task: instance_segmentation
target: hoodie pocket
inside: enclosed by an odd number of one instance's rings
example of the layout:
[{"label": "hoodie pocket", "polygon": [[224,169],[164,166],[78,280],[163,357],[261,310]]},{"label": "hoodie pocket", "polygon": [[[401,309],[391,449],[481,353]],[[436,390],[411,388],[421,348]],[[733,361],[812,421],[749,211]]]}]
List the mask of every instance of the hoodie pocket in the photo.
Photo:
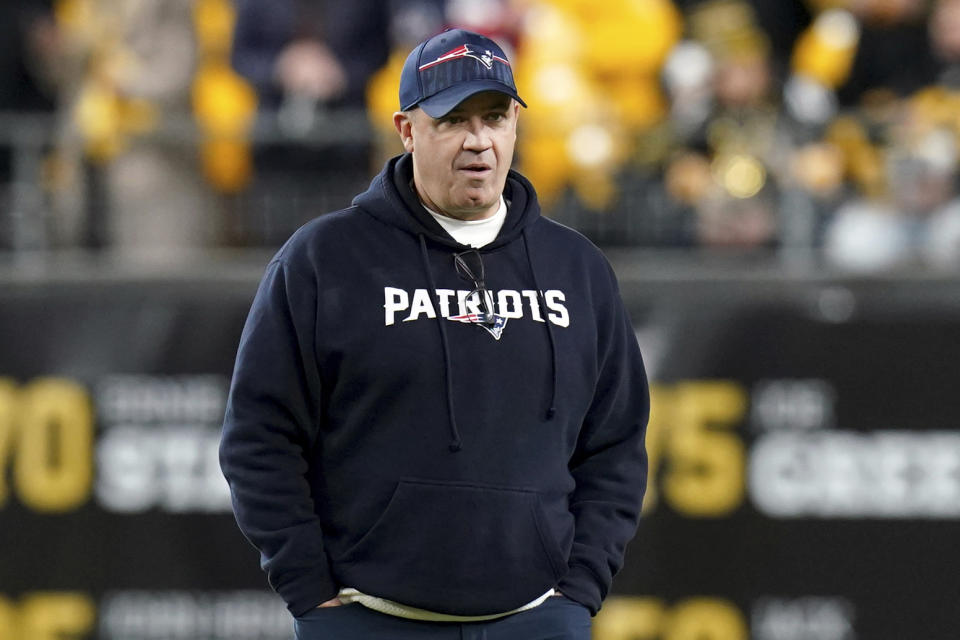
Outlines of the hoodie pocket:
[{"label": "hoodie pocket", "polygon": [[459,615],[481,615],[508,611],[527,603],[555,585],[566,571],[566,552],[560,548],[546,521],[537,491],[462,483],[451,483],[406,479],[400,481],[386,509],[372,528],[334,564],[342,584],[358,588],[362,592],[431,611]]}]

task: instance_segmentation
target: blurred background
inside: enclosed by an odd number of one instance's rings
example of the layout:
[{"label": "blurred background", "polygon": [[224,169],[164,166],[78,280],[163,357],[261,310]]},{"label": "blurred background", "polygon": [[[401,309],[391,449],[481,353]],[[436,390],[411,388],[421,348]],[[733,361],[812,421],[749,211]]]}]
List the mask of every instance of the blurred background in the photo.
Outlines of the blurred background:
[{"label": "blurred background", "polygon": [[595,627],[595,640],[956,640],[960,612],[960,432],[957,428],[960,345],[960,0],[21,0],[0,6],[0,639],[205,640],[290,638],[291,621],[259,571],[256,554],[237,531],[215,457],[220,420],[240,330],[263,267],[288,234],[317,215],[346,206],[387,158],[403,150],[392,125],[402,61],[414,44],[450,25],[491,35],[508,50],[524,100],[515,165],[538,189],[545,215],[576,228],[603,248],[618,274],[652,380],[651,484],[639,533]]}]

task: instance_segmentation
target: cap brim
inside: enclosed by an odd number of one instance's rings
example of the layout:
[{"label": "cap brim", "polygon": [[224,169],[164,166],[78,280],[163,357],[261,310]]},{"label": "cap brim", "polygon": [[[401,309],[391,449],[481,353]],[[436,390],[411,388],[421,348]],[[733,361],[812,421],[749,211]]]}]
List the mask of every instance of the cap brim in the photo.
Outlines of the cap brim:
[{"label": "cap brim", "polygon": [[514,89],[496,80],[477,80],[457,84],[439,92],[421,101],[417,105],[432,118],[439,118],[446,115],[462,102],[473,95],[486,91],[494,91],[502,93],[511,97],[525,107],[527,106]]}]

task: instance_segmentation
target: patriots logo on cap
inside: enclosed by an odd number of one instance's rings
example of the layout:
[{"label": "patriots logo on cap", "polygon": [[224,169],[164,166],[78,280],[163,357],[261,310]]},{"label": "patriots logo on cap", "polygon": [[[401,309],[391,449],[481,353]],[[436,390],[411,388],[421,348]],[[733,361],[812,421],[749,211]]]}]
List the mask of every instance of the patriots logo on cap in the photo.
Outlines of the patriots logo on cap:
[{"label": "patriots logo on cap", "polygon": [[499,341],[503,333],[508,318],[502,315],[495,314],[493,323],[488,323],[484,321],[484,314],[480,313],[470,313],[462,315],[452,316],[447,318],[448,320],[471,324],[476,324],[487,330],[495,339]]},{"label": "patriots logo on cap", "polygon": [[417,69],[421,71],[452,60],[467,57],[475,59],[485,66],[488,70],[492,69],[494,61],[510,66],[509,61],[502,57],[495,55],[489,50],[478,51],[471,48],[469,44],[465,44],[442,55],[435,60],[422,65]]}]

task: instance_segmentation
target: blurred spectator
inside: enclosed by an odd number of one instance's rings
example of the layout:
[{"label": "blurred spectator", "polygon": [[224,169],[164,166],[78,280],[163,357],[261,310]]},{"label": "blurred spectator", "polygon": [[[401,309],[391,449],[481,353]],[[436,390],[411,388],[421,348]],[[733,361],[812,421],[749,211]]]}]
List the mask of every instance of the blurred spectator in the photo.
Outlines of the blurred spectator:
[{"label": "blurred spectator", "polygon": [[363,106],[366,83],[372,74],[386,62],[389,51],[390,13],[379,0],[354,0],[348,3],[329,0],[235,0],[237,19],[234,38],[233,61],[235,68],[255,85],[264,107],[276,108],[287,100],[301,99],[332,106]]},{"label": "blurred spectator", "polygon": [[[712,0],[697,5],[688,16],[689,23],[688,30],[693,42],[704,48],[710,59],[710,73],[707,77],[712,107],[699,133],[699,139],[686,141],[703,149],[728,145],[750,146],[758,142],[767,145],[770,139],[757,140],[753,131],[746,131],[741,127],[754,128],[757,118],[766,120],[775,115],[774,110],[777,104],[773,71],[771,64],[769,39],[761,29],[750,5],[739,0]],[[667,83],[677,86],[676,77],[689,72],[679,66],[675,68],[668,63],[667,70],[675,75]],[[683,96],[673,96],[673,103],[679,102]]]},{"label": "blurred spectator", "polygon": [[[391,34],[395,15],[408,28],[417,21],[409,6],[431,7],[439,14],[440,0],[386,3],[379,0],[274,0],[235,0],[237,16],[232,58],[234,67],[257,87],[263,116],[272,119],[286,139],[258,147],[256,154],[255,201],[279,204],[263,214],[274,219],[268,243],[285,238],[294,228],[320,211],[348,205],[350,197],[366,183],[371,161],[371,136],[364,120],[354,117],[365,108],[367,85],[374,73],[386,64],[391,47]],[[340,141],[332,141],[322,134],[331,121],[339,122]],[[295,206],[300,209],[299,218],[289,219]]]},{"label": "blurred spectator", "polygon": [[929,26],[932,48],[936,61],[940,64],[939,83],[953,90],[960,90],[960,0],[937,0],[934,4]]},{"label": "blurred spectator", "polygon": [[[60,35],[51,13],[50,2],[42,0],[26,0],[18,3],[7,2],[0,5],[0,113],[7,115],[26,113],[49,113],[53,110],[56,84],[56,60],[60,46]],[[14,158],[16,131],[6,131],[0,142],[0,246],[19,247],[25,245],[42,246],[43,226],[39,187],[37,183],[39,171],[37,156]]]},{"label": "blurred spectator", "polygon": [[841,267],[859,271],[868,271],[920,264],[924,259],[939,265],[957,264],[960,239],[957,217],[960,213],[956,182],[958,152],[956,134],[929,121],[914,103],[903,108],[899,119],[890,132],[891,144],[885,154],[885,190],[878,197],[857,199],[841,207],[827,231],[825,249],[828,260]]},{"label": "blurred spectator", "polygon": [[[0,85],[0,111],[6,112],[49,111],[54,107],[54,86],[55,61],[60,45],[60,36],[51,12],[49,0],[25,0],[17,3],[8,2],[0,4],[0,75],[3,81]],[[9,176],[8,162],[5,156],[2,162],[2,176]]]},{"label": "blurred spectator", "polygon": [[[89,3],[61,13],[69,48],[82,71],[64,91],[64,105],[86,154],[89,226],[82,242],[95,247],[104,246],[136,259],[171,259],[185,251],[208,246],[218,241],[217,216],[208,186],[203,180],[194,140],[170,134],[189,122],[191,115],[191,93],[198,55],[194,20],[195,0],[143,0],[118,7],[109,3]],[[64,154],[69,154],[69,139]]]},{"label": "blurred spectator", "polygon": [[[125,252],[171,252],[214,245],[219,238],[216,211],[212,208],[208,187],[203,181],[194,144],[151,138],[133,138],[128,149],[107,165],[106,182],[110,220],[108,227],[110,242]],[[131,58],[131,66],[114,77],[116,93],[127,101],[145,101],[165,115],[187,119],[190,113],[190,93],[197,59],[192,0],[142,0],[127,14],[123,30],[123,45]]]},{"label": "blurred spectator", "polygon": [[896,96],[907,96],[934,81],[938,66],[932,54],[926,20],[927,0],[850,0],[849,9],[861,22],[862,30],[850,78],[839,90],[841,105],[857,105],[867,92],[881,90],[892,92]]},{"label": "blurred spectator", "polygon": [[777,229],[777,195],[772,168],[776,165],[783,124],[777,110],[777,94],[769,41],[750,3],[738,0],[713,0],[697,3],[688,11],[688,39],[674,49],[664,68],[664,81],[670,93],[673,118],[670,125],[677,150],[666,162],[666,189],[677,216],[693,217],[694,222],[689,227],[692,243],[709,246],[761,247],[773,243]]},{"label": "blurred spectator", "polygon": [[[748,4],[755,17],[756,26],[764,32],[772,46],[771,53],[771,62],[778,77],[782,77],[788,68],[795,41],[802,31],[810,24],[812,17],[809,3],[804,0],[749,0]],[[674,0],[679,7],[689,16],[699,6],[711,0]]]}]

